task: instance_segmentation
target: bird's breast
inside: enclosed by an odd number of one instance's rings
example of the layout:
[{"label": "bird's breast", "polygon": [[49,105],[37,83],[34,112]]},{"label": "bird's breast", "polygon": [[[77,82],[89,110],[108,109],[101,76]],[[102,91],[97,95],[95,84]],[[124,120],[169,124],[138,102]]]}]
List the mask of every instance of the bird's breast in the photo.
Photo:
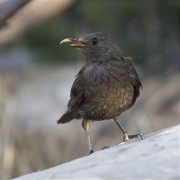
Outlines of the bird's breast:
[{"label": "bird's breast", "polygon": [[115,117],[119,115],[128,108],[128,107],[131,103],[133,96],[134,90],[129,80],[129,76],[125,71],[123,68],[117,66],[113,67],[109,66],[104,66],[100,65],[98,66],[92,66],[86,69],[85,73],[86,85],[86,90],[85,101],[80,109],[83,114],[85,119],[98,120],[109,119]]}]

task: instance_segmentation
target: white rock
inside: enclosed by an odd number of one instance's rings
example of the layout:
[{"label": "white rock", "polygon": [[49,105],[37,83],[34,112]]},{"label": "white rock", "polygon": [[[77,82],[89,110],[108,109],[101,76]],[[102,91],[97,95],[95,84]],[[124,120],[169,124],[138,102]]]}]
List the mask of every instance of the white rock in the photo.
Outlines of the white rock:
[{"label": "white rock", "polygon": [[162,130],[144,136],[144,140],[135,139],[118,145],[114,147],[96,152],[89,156],[78,159],[72,161],[43,171],[30,174],[16,178],[16,180],[25,179],[66,179],[139,179],[180,179],[179,169],[180,159],[179,145],[180,143],[179,139],[180,135],[180,125],[172,127]]}]

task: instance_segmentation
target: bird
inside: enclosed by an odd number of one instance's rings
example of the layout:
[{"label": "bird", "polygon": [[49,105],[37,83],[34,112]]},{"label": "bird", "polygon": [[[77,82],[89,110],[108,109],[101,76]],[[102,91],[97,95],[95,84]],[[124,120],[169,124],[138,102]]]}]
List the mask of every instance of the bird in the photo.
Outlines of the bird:
[{"label": "bird", "polygon": [[67,111],[58,119],[57,123],[62,124],[67,123],[75,119],[82,119],[82,126],[85,130],[88,146],[89,154],[94,152],[91,145],[90,138],[90,122],[106,120],[113,119],[121,130],[124,136],[123,141],[125,142],[132,138],[139,137],[142,139],[142,134],[139,133],[132,135],[127,132],[120,123],[117,118],[123,112],[129,109],[133,106],[140,94],[140,89],[142,88],[142,84],[136,71],[133,65],[130,57],[125,57],[120,50],[107,35],[101,32],[96,32],[87,34],[77,39],[75,38],[67,38],[61,41],[60,44],[69,43],[70,46],[79,50],[83,53],[86,59],[86,63],[80,70],[75,77],[70,93],[70,99],[67,106]]}]

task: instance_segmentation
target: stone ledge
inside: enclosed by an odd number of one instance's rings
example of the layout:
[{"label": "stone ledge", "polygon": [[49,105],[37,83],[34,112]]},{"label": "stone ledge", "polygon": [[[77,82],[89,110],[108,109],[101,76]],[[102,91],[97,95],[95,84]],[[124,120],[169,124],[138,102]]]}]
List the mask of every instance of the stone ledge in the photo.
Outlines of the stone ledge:
[{"label": "stone ledge", "polygon": [[159,179],[180,179],[179,165],[180,167],[180,155],[179,151],[180,137],[180,125],[176,126],[167,128],[144,136],[144,140],[134,139],[129,141],[110,148],[105,150],[98,151],[89,156],[77,159],[72,161],[43,171],[30,174],[16,178],[16,180],[25,179],[79,179]]}]

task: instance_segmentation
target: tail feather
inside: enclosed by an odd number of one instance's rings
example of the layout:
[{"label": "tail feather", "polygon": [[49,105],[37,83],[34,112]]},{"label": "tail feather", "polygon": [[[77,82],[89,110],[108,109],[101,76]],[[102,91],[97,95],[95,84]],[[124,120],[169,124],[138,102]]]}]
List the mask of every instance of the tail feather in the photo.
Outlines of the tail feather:
[{"label": "tail feather", "polygon": [[62,124],[67,123],[74,119],[80,119],[81,117],[79,113],[78,114],[78,109],[75,109],[71,111],[66,111],[62,116],[57,122],[57,124],[61,124],[60,123]]}]

